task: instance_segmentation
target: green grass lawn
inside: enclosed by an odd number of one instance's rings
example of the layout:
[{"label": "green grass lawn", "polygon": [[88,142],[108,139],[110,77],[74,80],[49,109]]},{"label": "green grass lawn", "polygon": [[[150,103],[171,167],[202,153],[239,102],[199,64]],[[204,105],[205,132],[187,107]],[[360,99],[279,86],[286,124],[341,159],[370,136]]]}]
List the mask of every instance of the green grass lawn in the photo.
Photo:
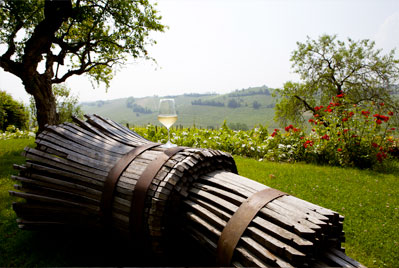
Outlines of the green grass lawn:
[{"label": "green grass lawn", "polygon": [[305,200],[336,211],[345,216],[344,225],[346,240],[344,246],[348,255],[369,267],[399,267],[399,168],[394,168],[387,174],[364,170],[345,168],[309,165],[310,164],[294,164],[263,162],[258,162],[254,160],[240,157],[235,157],[240,175],[247,177]]},{"label": "green grass lawn", "polygon": [[[290,164],[263,162],[240,157],[235,157],[240,175],[259,181],[267,185],[319,205],[336,211],[345,216],[344,229],[346,233],[346,251],[348,255],[369,267],[399,267],[399,252],[398,248],[399,236],[399,168],[394,168],[388,173],[379,173],[366,170],[348,169],[301,164]],[[9,177],[17,172],[12,169],[12,164],[25,162],[21,152],[25,146],[34,146],[33,139],[27,140],[0,140],[0,267],[7,266],[101,266],[124,265],[137,266],[145,263],[129,262],[129,258],[134,258],[133,254],[117,241],[110,244],[101,235],[88,231],[82,233],[62,232],[32,232],[19,230],[15,222],[16,217],[11,207],[13,199],[8,195],[8,191],[13,189],[14,182]]]}]

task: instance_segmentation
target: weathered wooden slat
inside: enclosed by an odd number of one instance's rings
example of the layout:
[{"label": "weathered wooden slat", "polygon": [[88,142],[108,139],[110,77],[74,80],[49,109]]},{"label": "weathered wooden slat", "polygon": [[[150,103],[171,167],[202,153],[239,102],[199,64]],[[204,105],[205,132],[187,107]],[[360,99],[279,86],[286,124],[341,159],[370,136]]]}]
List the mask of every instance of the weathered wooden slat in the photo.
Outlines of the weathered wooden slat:
[{"label": "weathered wooden slat", "polygon": [[[286,242],[294,243],[299,247],[310,247],[314,244],[312,242],[305,240],[301,238],[297,235],[285,229],[284,229],[277,225],[272,223],[265,220],[260,217],[255,217],[253,221],[255,223],[260,227],[264,229],[268,233],[270,233],[278,237],[282,240]],[[216,205],[220,205],[223,209],[227,209],[230,213],[228,217],[228,220],[231,216],[230,215],[236,211],[238,207],[233,204],[229,203],[223,199],[212,195],[205,191],[199,190],[195,190],[191,189],[190,192],[194,193],[198,196]],[[196,200],[194,196],[194,198],[190,196],[190,198]],[[227,212],[224,212],[224,215],[227,215]],[[205,203],[207,202],[201,201]]]}]

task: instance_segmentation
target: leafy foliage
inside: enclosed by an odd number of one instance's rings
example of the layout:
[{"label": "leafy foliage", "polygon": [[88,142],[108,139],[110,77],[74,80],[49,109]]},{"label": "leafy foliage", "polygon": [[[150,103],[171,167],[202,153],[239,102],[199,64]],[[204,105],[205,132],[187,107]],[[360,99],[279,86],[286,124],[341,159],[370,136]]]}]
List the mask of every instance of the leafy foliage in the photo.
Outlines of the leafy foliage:
[{"label": "leafy foliage", "polygon": [[11,95],[8,94],[4,91],[0,91],[0,131],[6,131],[7,127],[11,125],[17,128],[22,129],[27,129],[29,124],[29,113],[28,109],[24,105],[24,104],[13,99]]},{"label": "leafy foliage", "polygon": [[[66,64],[67,70],[63,73],[58,71],[54,73],[52,83],[59,83],[63,82],[72,75],[86,73],[97,82],[104,82],[107,86],[112,78],[112,65],[126,62],[127,56],[140,57],[147,57],[146,45],[155,43],[149,36],[150,31],[164,31],[164,26],[159,23],[160,17],[148,1],[134,1],[115,0],[111,1],[98,1],[94,3],[90,1],[65,1],[64,8],[68,9],[67,2],[71,2],[67,13],[59,28],[55,29],[55,35],[53,40],[49,40],[52,46],[46,53],[44,59],[46,63],[58,66]],[[25,50],[28,45],[28,41],[34,38],[33,33],[38,30],[38,26],[48,15],[50,20],[54,14],[46,14],[46,8],[51,8],[46,1],[32,0],[34,1],[1,1],[0,17],[3,22],[1,26],[0,43],[15,47],[14,53],[18,62],[23,61]],[[22,41],[16,41],[17,34],[23,34]],[[55,9],[62,7],[55,4]]]},{"label": "leafy foliage", "polygon": [[40,0],[20,1],[6,0],[0,2],[0,43],[5,50],[0,57],[0,66],[6,71],[18,76],[22,81],[27,92],[35,98],[39,130],[43,130],[46,123],[53,124],[59,123],[56,108],[52,85],[63,83],[71,76],[86,74],[96,84],[103,83],[108,87],[115,68],[125,63],[130,58],[140,58],[151,59],[148,55],[146,47],[155,43],[150,37],[150,31],[163,31],[166,27],[159,23],[161,18],[148,0],[135,1],[115,0],[102,0],[98,1],[82,0],[68,0],[62,1]]},{"label": "leafy foliage", "polygon": [[392,96],[398,91],[397,85],[399,81],[399,60],[394,58],[395,50],[390,51],[387,55],[381,55],[381,50],[375,49],[375,42],[368,40],[361,40],[357,42],[349,38],[347,42],[337,40],[335,36],[323,35],[317,40],[308,39],[305,43],[297,42],[298,48],[293,53],[291,59],[294,72],[300,75],[301,83],[287,82],[282,89],[277,90],[276,95],[280,98],[277,106],[275,119],[286,125],[289,121],[297,123],[303,123],[309,114],[316,114],[314,107],[320,105],[327,106],[332,96],[344,93],[351,104],[361,105],[384,102],[388,110],[399,110],[399,101]]}]

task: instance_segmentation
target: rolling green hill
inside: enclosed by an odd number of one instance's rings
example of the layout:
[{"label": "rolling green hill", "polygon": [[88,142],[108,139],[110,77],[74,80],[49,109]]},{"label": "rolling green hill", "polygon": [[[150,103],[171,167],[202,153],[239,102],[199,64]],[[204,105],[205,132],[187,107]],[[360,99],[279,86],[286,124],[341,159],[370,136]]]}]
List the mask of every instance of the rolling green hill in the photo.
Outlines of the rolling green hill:
[{"label": "rolling green hill", "polygon": [[238,126],[251,128],[258,124],[266,125],[270,128],[277,128],[277,123],[273,121],[274,113],[274,98],[270,95],[272,90],[263,85],[262,87],[258,87],[239,90],[226,94],[186,94],[174,96],[166,96],[162,97],[156,96],[140,98],[131,97],[106,101],[87,102],[80,105],[82,109],[85,113],[92,114],[94,113],[114,120],[124,124],[128,123],[131,125],[145,125],[149,123],[157,125],[161,125],[157,120],[158,103],[161,98],[174,98],[176,102],[176,107],[178,115],[178,120],[177,124],[186,127],[192,126],[213,128],[221,126],[224,120],[233,128]]}]

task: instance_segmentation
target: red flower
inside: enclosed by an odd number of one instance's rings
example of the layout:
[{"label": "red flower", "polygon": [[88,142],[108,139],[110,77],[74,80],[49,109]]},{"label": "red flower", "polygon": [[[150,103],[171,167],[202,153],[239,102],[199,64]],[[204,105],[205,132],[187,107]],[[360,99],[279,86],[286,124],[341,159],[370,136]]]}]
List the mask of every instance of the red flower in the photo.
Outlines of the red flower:
[{"label": "red flower", "polygon": [[295,132],[299,132],[300,130],[300,128],[293,128],[294,133]]},{"label": "red flower", "polygon": [[289,130],[294,128],[292,124],[290,125],[286,127],[285,126],[285,131],[287,131],[288,133]]},{"label": "red flower", "polygon": [[318,106],[314,107],[315,111],[317,111],[325,107],[321,105],[322,106]]},{"label": "red flower", "polygon": [[366,116],[367,118],[370,113],[369,111],[362,111],[362,113],[361,111],[362,115]]},{"label": "red flower", "polygon": [[338,98],[343,98],[344,97],[344,93],[342,93],[336,96]]},{"label": "red flower", "polygon": [[309,119],[308,122],[311,123],[315,123],[315,120],[313,119]]},{"label": "red flower", "polygon": [[388,115],[393,116],[394,113],[391,111],[390,112],[389,110]]},{"label": "red flower", "polygon": [[347,129],[342,130],[345,132],[343,133],[347,133],[349,130]]},{"label": "red flower", "polygon": [[378,152],[376,156],[378,161],[380,162],[384,161],[382,160],[387,157],[386,153],[384,152]]},{"label": "red flower", "polygon": [[302,137],[301,135],[300,139],[304,139],[303,135]]},{"label": "red flower", "polygon": [[304,147],[307,148],[308,146],[312,146],[313,144],[314,143],[310,140],[308,140],[304,143]]},{"label": "red flower", "polygon": [[373,141],[372,146],[375,148],[379,147],[378,146],[378,144],[374,142]]},{"label": "red flower", "polygon": [[384,103],[382,102],[381,101],[380,106],[384,106]]},{"label": "red flower", "polygon": [[382,125],[382,122],[379,118],[378,120],[377,118],[376,123],[380,125],[381,123]]},{"label": "red flower", "polygon": [[316,118],[320,116],[319,114],[315,114],[314,117],[316,117]]},{"label": "red flower", "polygon": [[393,128],[390,129],[393,130],[393,131],[397,129],[393,127]]},{"label": "red flower", "polygon": [[348,121],[348,118],[343,118],[342,121],[344,122]]},{"label": "red flower", "polygon": [[273,132],[271,135],[271,137],[274,137],[276,134],[276,132]]},{"label": "red flower", "polygon": [[333,110],[330,108],[326,109],[325,112],[327,112],[331,113]]},{"label": "red flower", "polygon": [[325,135],[320,138],[322,139],[329,140],[330,138],[326,133]]},{"label": "red flower", "polygon": [[385,122],[387,122],[389,119],[389,117],[387,116],[381,116],[382,120]]},{"label": "red flower", "polygon": [[354,115],[354,112],[351,111],[348,116],[351,117]]},{"label": "red flower", "polygon": [[342,149],[340,148],[337,149],[338,152],[342,152]]},{"label": "red flower", "polygon": [[376,114],[372,116],[377,118],[376,119],[377,124],[381,124],[383,119],[384,122],[386,122],[390,119],[388,118],[390,117],[378,114]]}]

